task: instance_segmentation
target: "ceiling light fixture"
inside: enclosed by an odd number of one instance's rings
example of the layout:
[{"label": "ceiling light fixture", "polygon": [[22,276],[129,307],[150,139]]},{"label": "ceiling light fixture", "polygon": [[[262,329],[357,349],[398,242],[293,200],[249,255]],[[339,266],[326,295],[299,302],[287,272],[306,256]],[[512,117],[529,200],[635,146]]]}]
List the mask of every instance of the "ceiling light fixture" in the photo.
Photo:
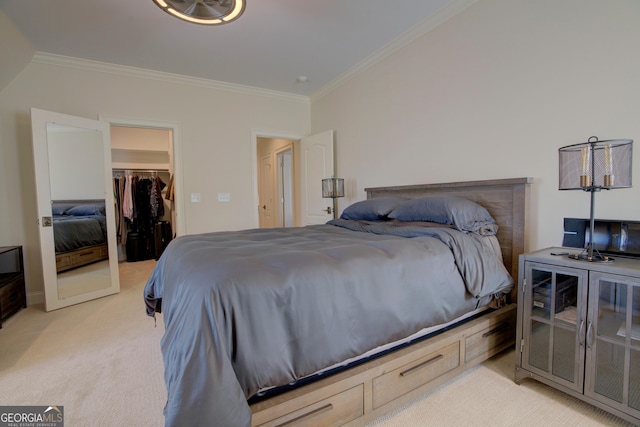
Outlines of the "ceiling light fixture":
[{"label": "ceiling light fixture", "polygon": [[210,25],[219,25],[234,21],[244,12],[245,6],[245,0],[152,0],[156,5],[169,14],[183,20],[197,24]]}]

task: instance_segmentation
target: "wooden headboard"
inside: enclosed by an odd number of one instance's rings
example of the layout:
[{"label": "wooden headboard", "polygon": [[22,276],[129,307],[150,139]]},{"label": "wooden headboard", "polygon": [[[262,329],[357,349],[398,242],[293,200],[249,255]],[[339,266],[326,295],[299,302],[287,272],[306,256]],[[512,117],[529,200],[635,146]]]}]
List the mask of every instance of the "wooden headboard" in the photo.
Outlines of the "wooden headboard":
[{"label": "wooden headboard", "polygon": [[497,237],[501,247],[504,263],[506,267],[517,283],[518,276],[519,255],[527,250],[526,237],[526,225],[528,214],[529,191],[533,178],[515,178],[511,179],[505,179],[414,185],[366,188],[367,198],[372,198],[388,196],[397,196],[409,198],[415,198],[432,194],[443,194],[459,196],[473,201],[484,207],[493,216],[499,227]]}]

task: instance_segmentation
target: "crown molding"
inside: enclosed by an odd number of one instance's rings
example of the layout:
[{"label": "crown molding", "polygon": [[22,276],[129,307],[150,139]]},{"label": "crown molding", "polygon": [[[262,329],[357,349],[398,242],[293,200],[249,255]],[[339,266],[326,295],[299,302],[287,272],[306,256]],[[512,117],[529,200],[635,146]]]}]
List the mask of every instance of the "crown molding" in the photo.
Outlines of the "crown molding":
[{"label": "crown molding", "polygon": [[453,0],[433,15],[421,23],[417,25],[356,65],[312,94],[310,98],[312,102],[322,98],[348,81],[384,59],[419,38],[426,34],[478,1],[479,0]]},{"label": "crown molding", "polygon": [[132,67],[60,55],[41,52],[36,52],[31,62],[66,67],[125,76],[187,85],[245,94],[270,97],[300,102],[310,104],[310,98],[305,96],[242,85],[234,84],[213,80]]},{"label": "crown molding", "polygon": [[31,62],[86,70],[187,85],[251,95],[263,96],[299,102],[308,104],[325,96],[356,76],[437,27],[479,0],[453,0],[425,21],[417,25],[324,86],[315,92],[310,97],[284,92],[274,91],[255,87],[235,84],[219,81],[132,67],[42,52],[36,52]]}]

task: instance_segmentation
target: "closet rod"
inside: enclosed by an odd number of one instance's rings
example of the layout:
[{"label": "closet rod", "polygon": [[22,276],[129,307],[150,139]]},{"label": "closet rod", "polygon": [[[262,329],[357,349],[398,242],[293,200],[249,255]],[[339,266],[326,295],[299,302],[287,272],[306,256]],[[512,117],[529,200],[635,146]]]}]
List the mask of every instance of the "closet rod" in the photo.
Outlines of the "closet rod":
[{"label": "closet rod", "polygon": [[115,173],[137,172],[149,173],[162,172],[169,172],[169,170],[167,169],[144,169],[128,168],[124,169],[120,168],[118,169],[112,169],[112,172]]}]

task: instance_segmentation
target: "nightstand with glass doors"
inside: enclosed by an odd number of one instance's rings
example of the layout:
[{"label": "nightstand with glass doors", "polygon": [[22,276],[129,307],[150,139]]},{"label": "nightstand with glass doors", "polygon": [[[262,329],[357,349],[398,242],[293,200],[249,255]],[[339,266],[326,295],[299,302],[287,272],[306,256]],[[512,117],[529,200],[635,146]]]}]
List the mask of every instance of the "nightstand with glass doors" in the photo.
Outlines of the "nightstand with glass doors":
[{"label": "nightstand with glass doors", "polygon": [[516,370],[515,379],[518,384],[525,378],[532,378],[565,392],[634,423],[640,423],[640,259],[614,256],[611,262],[593,262],[571,259],[566,255],[553,255],[580,252],[574,248],[549,248],[520,255],[516,348]]}]

